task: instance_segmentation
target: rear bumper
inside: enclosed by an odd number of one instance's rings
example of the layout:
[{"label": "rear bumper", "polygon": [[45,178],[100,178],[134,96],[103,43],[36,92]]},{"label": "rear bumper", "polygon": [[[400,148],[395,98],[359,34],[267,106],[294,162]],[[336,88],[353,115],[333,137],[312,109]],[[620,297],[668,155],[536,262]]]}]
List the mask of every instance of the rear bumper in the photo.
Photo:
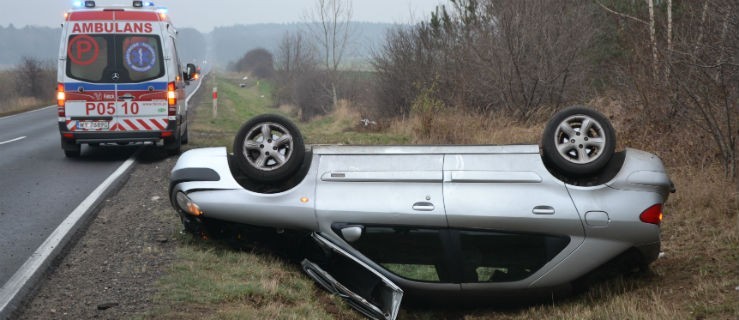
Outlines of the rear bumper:
[{"label": "rear bumper", "polygon": [[164,130],[150,131],[117,131],[113,132],[107,131],[69,131],[64,123],[59,123],[59,129],[63,140],[68,143],[74,143],[79,144],[88,143],[123,143],[150,142],[155,143],[173,137],[176,131],[176,124],[172,121],[169,126]]}]

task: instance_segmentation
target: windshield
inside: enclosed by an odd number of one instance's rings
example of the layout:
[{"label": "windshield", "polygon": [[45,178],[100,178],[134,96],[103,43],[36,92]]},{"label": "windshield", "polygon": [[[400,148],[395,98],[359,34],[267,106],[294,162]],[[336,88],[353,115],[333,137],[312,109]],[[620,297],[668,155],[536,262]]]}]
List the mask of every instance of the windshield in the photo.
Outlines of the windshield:
[{"label": "windshield", "polygon": [[66,76],[82,81],[98,83],[110,83],[114,82],[123,83],[141,82],[155,79],[164,75],[164,66],[160,40],[158,36],[142,35],[133,35],[129,36],[117,35],[90,35],[83,34],[70,36],[68,42]]}]

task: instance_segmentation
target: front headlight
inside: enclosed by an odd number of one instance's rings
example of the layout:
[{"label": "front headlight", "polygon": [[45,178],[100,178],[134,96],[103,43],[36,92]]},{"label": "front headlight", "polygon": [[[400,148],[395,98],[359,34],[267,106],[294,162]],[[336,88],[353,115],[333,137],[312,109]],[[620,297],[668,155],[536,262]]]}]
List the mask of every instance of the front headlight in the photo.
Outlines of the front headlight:
[{"label": "front headlight", "polygon": [[197,217],[203,216],[203,213],[199,206],[192,201],[186,194],[182,192],[178,192],[176,195],[176,202],[179,209],[188,214]]}]

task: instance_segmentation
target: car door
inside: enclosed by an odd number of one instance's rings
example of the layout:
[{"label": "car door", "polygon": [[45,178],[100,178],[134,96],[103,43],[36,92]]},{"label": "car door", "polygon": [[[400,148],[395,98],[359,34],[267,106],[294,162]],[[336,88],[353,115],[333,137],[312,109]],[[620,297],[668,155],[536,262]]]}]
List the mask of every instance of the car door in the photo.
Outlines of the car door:
[{"label": "car door", "polygon": [[319,164],[315,206],[320,231],[329,232],[335,223],[367,224],[420,225],[431,227],[447,227],[442,191],[442,177],[443,155],[409,151],[400,152],[388,147],[318,147],[313,151],[319,153]]},{"label": "car door", "polygon": [[315,281],[331,293],[336,294],[347,300],[351,306],[365,315],[373,319],[381,319],[392,320],[397,317],[404,291],[380,273],[340,247],[333,243],[323,236],[315,233],[311,235],[320,247],[327,251],[331,256],[330,262],[320,265],[307,259],[303,260],[301,264],[304,271]]},{"label": "car door", "polygon": [[115,35],[109,34],[96,34],[72,33],[67,40],[64,72],[65,78],[64,89],[66,93],[65,114],[66,128],[71,131],[109,131],[114,123],[113,118],[116,113],[117,89],[116,78],[114,80],[116,59],[114,52]]},{"label": "car door", "polygon": [[[396,314],[402,295],[395,294],[393,299],[376,297],[378,283],[383,292],[393,291],[397,280],[403,281],[402,277],[414,280],[439,282],[439,273],[443,274],[446,264],[440,231],[447,227],[442,190],[443,155],[426,153],[420,148],[366,147],[314,147],[319,162],[315,205],[318,224],[317,238],[345,257],[340,259],[330,259],[331,263],[320,265],[309,261],[303,264],[307,273],[330,291],[335,292],[352,301],[352,305],[360,311],[372,317],[390,319]],[[335,265],[342,260],[352,262]],[[433,254],[414,254],[423,251]],[[324,283],[339,283],[330,286]]]},{"label": "car door", "polygon": [[69,130],[74,131],[161,131],[167,127],[167,84],[160,25],[155,23],[156,13],[144,17],[137,13],[122,11],[104,11],[94,13],[84,12],[72,13],[67,29],[70,35],[67,40],[65,56],[65,89],[67,98],[66,107],[66,123]]},{"label": "car door", "polygon": [[547,285],[546,279],[540,281],[550,268],[561,261],[583,241],[584,235],[582,223],[563,183],[551,176],[541,161],[537,146],[492,146],[481,148],[479,153],[449,154],[444,157],[444,199],[451,236],[458,245],[459,268],[465,272],[462,281],[462,290],[485,290],[497,287],[522,287]]},{"label": "car door", "polygon": [[112,131],[161,131],[166,129],[168,125],[168,86],[165,59],[172,57],[165,57],[165,42],[160,35],[159,24],[153,22],[150,33],[122,34],[116,36],[116,54],[118,65],[117,70],[121,76],[117,83],[117,101],[116,124]]}]

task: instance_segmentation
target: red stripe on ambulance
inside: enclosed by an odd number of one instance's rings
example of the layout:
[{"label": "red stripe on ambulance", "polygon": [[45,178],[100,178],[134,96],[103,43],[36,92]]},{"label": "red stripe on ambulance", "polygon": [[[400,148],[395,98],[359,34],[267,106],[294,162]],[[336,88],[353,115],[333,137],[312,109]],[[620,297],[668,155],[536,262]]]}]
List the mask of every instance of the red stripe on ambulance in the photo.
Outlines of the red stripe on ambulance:
[{"label": "red stripe on ambulance", "polygon": [[[159,119],[159,122],[157,119],[153,119],[152,124],[155,126],[160,130],[164,130],[166,127],[167,120],[165,119]],[[163,124],[161,123],[160,122],[160,121],[164,123]]]},{"label": "red stripe on ambulance", "polygon": [[67,21],[83,21],[88,20],[86,21],[107,20],[114,20],[114,16],[112,11],[90,11],[86,12],[74,12],[70,13],[67,17]]},{"label": "red stripe on ambulance", "polygon": [[[145,119],[134,119],[135,121],[129,119],[125,119],[120,122],[112,123],[108,131],[156,131],[154,130],[162,131],[166,129],[169,120],[165,118],[149,118]],[[69,131],[103,131],[102,129],[90,130],[80,130],[77,126],[77,120],[66,120],[66,126]]]},{"label": "red stripe on ambulance", "polygon": [[152,128],[148,125],[144,119],[137,119],[137,120],[142,127],[147,130],[152,130]]},{"label": "red stripe on ambulance", "polygon": [[124,11],[116,13],[116,19],[126,21],[160,21],[160,15],[156,13],[152,12],[137,12]]}]

